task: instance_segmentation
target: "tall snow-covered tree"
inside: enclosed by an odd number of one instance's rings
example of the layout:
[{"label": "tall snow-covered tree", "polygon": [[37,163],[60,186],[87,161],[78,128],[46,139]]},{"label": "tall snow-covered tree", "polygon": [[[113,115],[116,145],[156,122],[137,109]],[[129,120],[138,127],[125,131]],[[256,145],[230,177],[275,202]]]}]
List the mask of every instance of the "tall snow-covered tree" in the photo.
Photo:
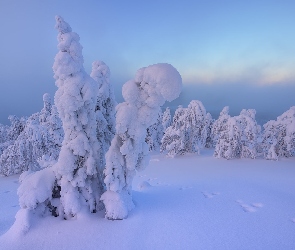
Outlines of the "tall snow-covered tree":
[{"label": "tall snow-covered tree", "polygon": [[[59,51],[56,56],[53,67],[54,75],[58,89],[55,95],[55,104],[62,122],[64,133],[64,137],[58,159],[57,163],[51,167],[48,167],[27,176],[23,181],[18,191],[21,208],[29,213],[33,210],[44,213],[49,212],[53,215],[65,218],[70,218],[76,216],[84,206],[88,211],[93,212],[100,208],[100,197],[104,189],[102,174],[103,166],[99,166],[99,153],[101,149],[97,137],[97,127],[96,108],[98,96],[98,84],[85,71],[83,65],[82,47],[79,42],[79,37],[63,19],[62,17],[56,15],[56,28],[58,31],[58,47]],[[38,191],[34,188],[38,184]]]},{"label": "tall snow-covered tree", "polygon": [[264,153],[264,158],[271,160],[277,160],[281,157],[288,157],[295,156],[295,105],[288,110],[282,114],[283,115],[278,116],[276,120],[272,120],[263,125],[264,129],[262,139],[262,146]]},{"label": "tall snow-covered tree", "polygon": [[117,106],[116,125],[116,134],[112,141],[111,146],[106,155],[105,183],[107,190],[101,197],[106,209],[106,217],[109,219],[123,219],[127,217],[129,212],[134,206],[132,199],[132,181],[136,171],[144,168],[148,162],[148,147],[145,140],[148,127],[155,123],[161,106],[167,101],[171,101],[180,95],[182,83],[181,76],[174,67],[169,64],[160,63],[143,68],[138,70],[134,79],[127,82],[123,85],[122,95],[125,101]]}]

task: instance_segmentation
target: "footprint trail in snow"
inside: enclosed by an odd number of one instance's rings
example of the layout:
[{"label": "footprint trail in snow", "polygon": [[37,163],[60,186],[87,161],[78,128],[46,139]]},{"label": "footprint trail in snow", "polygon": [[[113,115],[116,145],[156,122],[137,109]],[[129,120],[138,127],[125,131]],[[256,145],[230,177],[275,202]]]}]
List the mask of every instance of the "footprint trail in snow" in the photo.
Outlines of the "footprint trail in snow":
[{"label": "footprint trail in snow", "polygon": [[244,212],[256,212],[258,209],[263,207],[263,204],[261,203],[255,203],[247,204],[245,203],[241,200],[236,200],[236,201],[242,208]]},{"label": "footprint trail in snow", "polygon": [[205,198],[213,198],[215,196],[221,194],[218,192],[211,192],[213,193],[205,191],[201,193],[203,194]]}]

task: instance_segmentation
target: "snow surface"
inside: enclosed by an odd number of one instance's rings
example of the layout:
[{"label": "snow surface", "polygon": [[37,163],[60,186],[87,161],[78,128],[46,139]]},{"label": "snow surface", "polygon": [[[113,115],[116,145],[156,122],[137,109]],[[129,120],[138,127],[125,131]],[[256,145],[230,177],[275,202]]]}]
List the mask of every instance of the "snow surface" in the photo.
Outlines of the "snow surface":
[{"label": "snow surface", "polygon": [[189,154],[171,159],[163,155],[153,154],[148,167],[134,178],[133,187],[133,199],[136,205],[126,220],[112,221],[105,219],[103,211],[95,214],[80,212],[76,218],[67,221],[52,217],[48,217],[33,221],[29,232],[25,234],[19,232],[19,225],[15,225],[9,230],[14,221],[14,217],[19,208],[16,194],[18,175],[7,177],[0,177],[0,248],[5,250],[16,249],[160,249],[268,249],[295,249],[295,158],[283,159],[276,161],[269,161],[262,159],[238,159],[230,160],[213,158],[213,150],[204,150],[198,155]]}]

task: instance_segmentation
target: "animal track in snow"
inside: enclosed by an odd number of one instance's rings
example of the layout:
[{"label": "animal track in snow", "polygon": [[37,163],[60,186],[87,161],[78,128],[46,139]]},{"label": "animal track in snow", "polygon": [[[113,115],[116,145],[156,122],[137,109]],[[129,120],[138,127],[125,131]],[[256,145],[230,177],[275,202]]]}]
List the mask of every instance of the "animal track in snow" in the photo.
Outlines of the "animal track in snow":
[{"label": "animal track in snow", "polygon": [[218,192],[211,192],[213,193],[205,191],[201,193],[203,194],[205,198],[213,198],[215,196],[221,194]]},{"label": "animal track in snow", "polygon": [[4,191],[6,192],[2,192],[5,193],[9,193],[11,191]]},{"label": "animal track in snow", "polygon": [[241,200],[236,200],[236,201],[242,208],[244,212],[256,212],[258,208],[262,208],[263,206],[263,204],[261,203],[257,203],[247,204],[245,203]]}]

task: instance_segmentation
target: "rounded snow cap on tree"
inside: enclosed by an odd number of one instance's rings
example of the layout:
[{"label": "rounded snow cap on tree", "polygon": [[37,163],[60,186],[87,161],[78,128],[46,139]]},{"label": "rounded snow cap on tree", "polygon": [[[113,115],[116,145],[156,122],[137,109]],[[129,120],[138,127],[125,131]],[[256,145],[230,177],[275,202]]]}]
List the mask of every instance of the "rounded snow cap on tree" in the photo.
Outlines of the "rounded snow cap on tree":
[{"label": "rounded snow cap on tree", "polygon": [[160,63],[152,65],[142,68],[137,71],[135,78],[135,82],[143,82],[147,83],[155,88],[156,92],[162,96],[166,101],[171,101],[177,98],[181,92],[182,86],[182,80],[181,76],[177,70],[171,65],[166,63]]},{"label": "rounded snow cap on tree", "polygon": [[45,93],[43,96],[43,102],[50,103],[51,103],[51,97],[49,93]]},{"label": "rounded snow cap on tree", "polygon": [[93,76],[92,77],[100,78],[101,77],[105,77],[107,79],[111,78],[110,77],[110,71],[109,67],[102,61],[98,60],[92,63],[92,72]]},{"label": "rounded snow cap on tree", "polygon": [[57,15],[56,17],[55,15],[56,23],[55,28],[61,33],[67,33],[72,32],[72,30],[69,24],[65,22],[61,16]]}]

